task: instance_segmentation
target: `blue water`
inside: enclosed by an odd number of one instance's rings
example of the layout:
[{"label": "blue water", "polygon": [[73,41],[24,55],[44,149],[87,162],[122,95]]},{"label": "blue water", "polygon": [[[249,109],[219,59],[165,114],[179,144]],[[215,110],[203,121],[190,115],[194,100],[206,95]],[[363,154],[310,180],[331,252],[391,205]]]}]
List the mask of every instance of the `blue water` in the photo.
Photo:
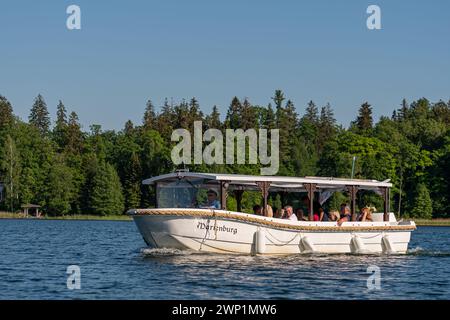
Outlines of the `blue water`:
[{"label": "blue water", "polygon": [[[187,253],[174,250],[155,250],[147,249],[133,222],[95,221],[4,220],[0,220],[0,299],[383,299],[450,299],[450,227],[421,227],[413,234],[409,253],[405,255],[388,256],[384,255],[361,256],[349,255],[320,255],[277,257],[237,256]],[[373,264],[379,267],[381,277],[379,290],[369,290],[367,286],[367,268]],[[78,265],[80,269],[80,290],[67,289],[68,265]]]}]

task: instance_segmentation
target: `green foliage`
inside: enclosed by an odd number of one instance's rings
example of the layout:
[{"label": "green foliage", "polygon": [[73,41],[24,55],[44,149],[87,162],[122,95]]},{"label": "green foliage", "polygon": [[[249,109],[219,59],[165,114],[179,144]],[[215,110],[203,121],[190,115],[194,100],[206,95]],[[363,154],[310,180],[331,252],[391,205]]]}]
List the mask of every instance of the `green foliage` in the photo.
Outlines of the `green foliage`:
[{"label": "green foliage", "polygon": [[71,204],[73,200],[74,194],[73,176],[71,170],[63,163],[59,162],[55,162],[51,167],[46,182],[45,203],[44,210],[51,215],[63,215],[68,214],[71,210]]},{"label": "green foliage", "polygon": [[427,188],[424,184],[419,184],[417,187],[415,196],[414,203],[411,210],[411,217],[417,218],[430,219],[432,218],[432,201],[429,192]]},{"label": "green foliage", "polygon": [[20,159],[17,151],[15,142],[11,136],[7,135],[2,148],[4,152],[0,162],[0,170],[3,174],[1,176],[5,186],[6,191],[6,195],[5,199],[6,207],[9,211],[13,212],[19,207],[18,198],[20,187]]},{"label": "green foliage", "polygon": [[32,107],[31,112],[29,116],[29,123],[37,128],[42,135],[44,135],[48,133],[50,126],[50,119],[46,104],[43,97],[39,94],[36,98]]},{"label": "green foliage", "polygon": [[[351,177],[352,159],[356,155],[355,178],[384,180],[390,178],[394,185],[391,194],[391,208],[403,216],[428,217],[448,217],[450,210],[450,102],[440,101],[433,103],[424,98],[408,103],[405,99],[390,117],[383,116],[374,124],[371,105],[367,102],[362,104],[348,130],[337,124],[331,104],[319,108],[312,100],[304,108],[296,108],[293,102],[280,90],[276,90],[267,106],[253,105],[248,98],[233,98],[222,122],[218,108],[214,106],[207,115],[203,114],[196,97],[176,103],[166,100],[159,110],[148,99],[141,126],[127,121],[121,131],[103,130],[100,125],[93,124],[88,132],[82,131],[78,115],[59,102],[53,129],[44,98],[40,95],[35,99],[27,124],[14,116],[12,105],[0,94],[0,182],[4,184],[6,200],[0,203],[0,210],[17,210],[21,204],[30,203],[41,205],[44,212],[55,216],[67,214],[120,214],[126,209],[138,207],[151,207],[155,205],[154,189],[141,184],[142,179],[170,172],[175,169],[169,154],[174,144],[171,140],[172,129],[185,128],[192,131],[194,121],[203,120],[203,130],[214,128],[223,132],[227,129],[267,128],[280,130],[280,166],[278,175]],[[252,174],[258,175],[262,166],[258,164],[242,164],[186,165],[191,171]],[[381,210],[382,200],[378,194],[367,192],[358,192],[357,206],[372,205]],[[262,201],[257,191],[243,194],[242,206],[244,211],[251,212],[253,205]],[[338,209],[340,204],[348,199],[346,193],[336,192],[327,203],[328,209]],[[282,206],[280,193],[270,193],[269,203],[278,208]],[[231,193],[227,201],[229,209],[236,210],[236,200]],[[297,195],[283,199],[293,203],[299,199]]]},{"label": "green foliage", "polygon": [[92,188],[90,191],[90,204],[94,214],[105,215],[115,215],[123,213],[124,209],[124,206],[122,190],[119,178],[113,166],[107,163],[100,163],[97,168],[92,180]]},{"label": "green foliage", "polygon": [[0,95],[0,132],[11,126],[14,120],[13,111],[12,107],[9,101],[4,97]]}]

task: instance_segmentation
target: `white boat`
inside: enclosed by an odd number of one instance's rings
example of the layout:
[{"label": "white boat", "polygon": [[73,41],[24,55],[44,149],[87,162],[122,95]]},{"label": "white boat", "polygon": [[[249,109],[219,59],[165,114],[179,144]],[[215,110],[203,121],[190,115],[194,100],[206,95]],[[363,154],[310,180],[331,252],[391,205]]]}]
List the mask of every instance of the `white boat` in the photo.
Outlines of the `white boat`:
[{"label": "white boat", "polygon": [[[156,186],[156,208],[128,210],[128,214],[132,216],[147,245],[156,248],[170,248],[203,252],[270,255],[312,253],[352,253],[356,254],[389,253],[403,254],[407,252],[411,234],[416,228],[414,221],[397,221],[393,213],[389,211],[389,189],[393,185],[387,181],[309,177],[257,176],[243,175],[187,172],[182,171],[146,179],[142,183]],[[309,221],[296,221],[240,212],[241,208],[240,200],[244,190],[262,191],[263,208],[267,208],[268,195],[272,192],[306,193],[310,202],[309,208],[313,208],[314,197],[322,200],[334,192],[343,190],[349,193],[351,200],[351,209],[354,218],[356,207],[356,195],[359,190],[369,190],[377,192],[384,197],[384,213],[373,213],[371,222],[350,221],[339,224],[335,222],[312,221],[313,209],[309,209]],[[200,208],[198,202],[210,189],[216,190],[220,198],[220,208]],[[226,210],[227,195],[233,192],[237,200],[237,212]]]}]

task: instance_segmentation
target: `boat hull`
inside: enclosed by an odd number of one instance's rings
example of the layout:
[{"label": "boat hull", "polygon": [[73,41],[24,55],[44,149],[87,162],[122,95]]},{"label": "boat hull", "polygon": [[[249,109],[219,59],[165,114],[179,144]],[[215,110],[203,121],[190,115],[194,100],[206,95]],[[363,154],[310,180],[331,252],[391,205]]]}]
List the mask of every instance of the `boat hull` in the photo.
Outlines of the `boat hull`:
[{"label": "boat hull", "polygon": [[391,223],[357,223],[349,222],[340,227],[331,222],[296,222],[237,213],[215,211],[211,214],[202,210],[191,211],[176,210],[168,211],[154,209],[151,214],[135,211],[131,214],[141,234],[148,245],[155,248],[171,248],[216,253],[255,254],[273,255],[280,254],[323,253],[354,253],[359,254],[382,253],[406,253],[412,230],[415,229],[415,225],[396,227]]}]

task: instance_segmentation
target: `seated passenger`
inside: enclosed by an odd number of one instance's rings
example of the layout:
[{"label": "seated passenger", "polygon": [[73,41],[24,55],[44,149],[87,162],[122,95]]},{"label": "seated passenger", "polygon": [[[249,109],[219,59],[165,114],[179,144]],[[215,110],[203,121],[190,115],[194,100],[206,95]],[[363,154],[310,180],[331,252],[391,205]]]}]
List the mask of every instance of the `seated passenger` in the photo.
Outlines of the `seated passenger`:
[{"label": "seated passenger", "polygon": [[329,220],[328,215],[322,207],[319,208],[318,221],[327,221]]},{"label": "seated passenger", "polygon": [[340,227],[344,221],[345,222],[351,221],[351,216],[350,207],[346,204],[342,204],[341,207],[341,213],[340,218],[337,223]]},{"label": "seated passenger", "polygon": [[303,209],[299,208],[296,211],[296,215],[298,220],[301,221],[307,221],[308,219],[304,216],[304,212]]},{"label": "seated passenger", "polygon": [[277,218],[282,219],[284,216],[284,209],[276,209],[275,214],[275,218]]},{"label": "seated passenger", "polygon": [[217,199],[217,195],[218,196],[216,191],[212,189],[209,189],[207,192],[207,202],[203,205],[200,207],[203,208],[220,209],[221,207],[220,203]]},{"label": "seated passenger", "polygon": [[273,217],[273,211],[272,207],[268,204],[267,203],[266,213],[265,213],[267,217]]},{"label": "seated passenger", "polygon": [[339,211],[335,210],[329,212],[329,221],[337,221],[341,218],[340,217]]},{"label": "seated passenger", "polygon": [[357,220],[363,222],[368,221],[372,222],[373,220],[371,215],[371,211],[370,208],[366,207],[365,207],[361,209],[361,213],[358,215]]},{"label": "seated passenger", "polygon": [[255,215],[262,215],[262,207],[260,205],[256,205],[254,206],[253,207],[253,211]]},{"label": "seated passenger", "polygon": [[293,207],[291,206],[287,206],[286,205],[285,210],[286,213],[284,218],[290,220],[294,221],[298,221],[297,217],[293,212]]}]

